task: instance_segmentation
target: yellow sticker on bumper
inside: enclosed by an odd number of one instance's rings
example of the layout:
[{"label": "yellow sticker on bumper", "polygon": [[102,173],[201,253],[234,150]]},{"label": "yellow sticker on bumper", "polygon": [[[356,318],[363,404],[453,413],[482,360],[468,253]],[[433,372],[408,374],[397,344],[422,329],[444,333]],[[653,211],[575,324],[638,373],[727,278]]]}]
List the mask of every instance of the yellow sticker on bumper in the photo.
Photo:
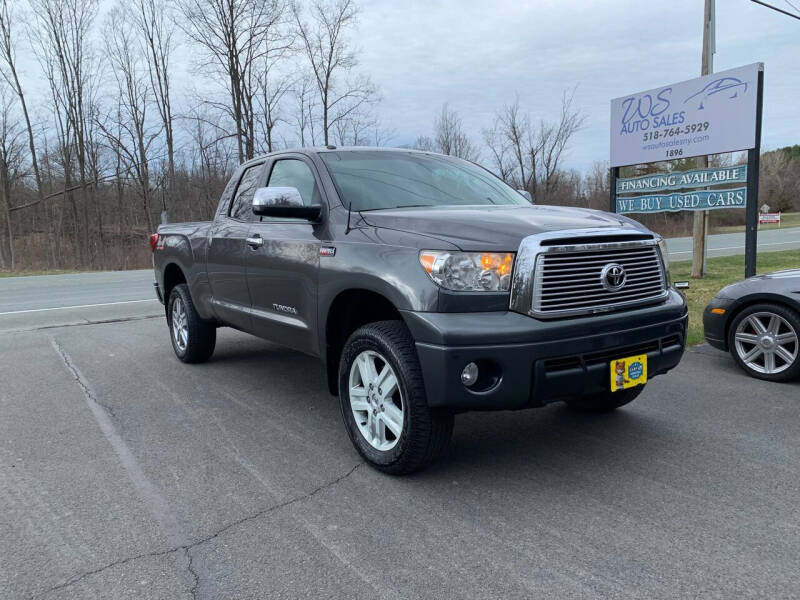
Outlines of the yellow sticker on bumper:
[{"label": "yellow sticker on bumper", "polygon": [[647,354],[612,360],[610,364],[610,372],[611,390],[612,392],[637,386],[646,383],[647,379]]}]

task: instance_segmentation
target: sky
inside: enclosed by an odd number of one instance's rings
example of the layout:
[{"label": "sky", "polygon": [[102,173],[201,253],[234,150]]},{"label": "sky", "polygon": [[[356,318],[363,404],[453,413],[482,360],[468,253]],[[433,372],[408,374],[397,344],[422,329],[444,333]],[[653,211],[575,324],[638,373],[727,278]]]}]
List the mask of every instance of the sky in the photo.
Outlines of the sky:
[{"label": "sky", "polygon": [[[370,75],[382,98],[376,109],[382,127],[393,132],[390,145],[410,144],[420,135],[431,135],[434,120],[444,102],[459,113],[473,142],[481,142],[481,129],[492,124],[495,112],[518,97],[522,108],[534,122],[557,119],[563,90],[574,90],[574,105],[586,115],[585,127],[575,136],[562,165],[586,172],[594,162],[609,160],[609,106],[612,98],[700,76],[703,0],[601,0],[358,0],[362,11],[356,28],[348,38],[359,51],[359,70]],[[765,63],[765,82],[762,147],[768,149],[800,143],[800,21],[745,0],[717,0],[715,72],[760,61]],[[32,93],[47,97],[47,89],[31,50],[23,42],[18,50],[23,68],[23,82]],[[176,65],[174,90],[190,89],[197,80],[190,48],[179,48],[172,65]],[[114,4],[113,0],[102,0],[97,29],[101,32],[104,14]],[[768,0],[789,11],[791,2],[800,7],[800,0]]]},{"label": "sky", "polygon": [[[570,0],[439,0],[417,1],[363,0],[358,32],[352,37],[361,49],[360,63],[383,93],[379,111],[382,122],[396,131],[395,144],[411,143],[419,133],[428,133],[443,102],[460,114],[466,128],[477,142],[482,128],[491,124],[494,112],[518,97],[533,121],[557,119],[563,90],[576,88],[574,102],[586,115],[586,127],[575,136],[564,165],[585,172],[596,160],[608,160],[610,99],[699,76],[701,64],[703,12],[703,0],[598,1]],[[765,82],[762,147],[767,149],[800,143],[800,21],[745,0],[717,0],[715,72],[755,62],[765,62]],[[787,0],[768,0],[790,11]],[[800,0],[789,0],[799,7]]]}]

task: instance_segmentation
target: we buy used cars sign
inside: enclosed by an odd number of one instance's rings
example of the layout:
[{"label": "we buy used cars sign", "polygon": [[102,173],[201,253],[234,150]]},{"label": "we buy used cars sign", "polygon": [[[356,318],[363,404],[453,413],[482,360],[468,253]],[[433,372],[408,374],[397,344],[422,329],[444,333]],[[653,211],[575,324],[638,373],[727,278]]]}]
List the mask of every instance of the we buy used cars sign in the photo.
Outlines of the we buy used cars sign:
[{"label": "we buy used cars sign", "polygon": [[689,157],[750,149],[756,146],[756,118],[758,75],[763,69],[762,62],[749,65],[677,83],[614,99],[611,103],[611,142],[610,155],[612,167],[647,163]]}]

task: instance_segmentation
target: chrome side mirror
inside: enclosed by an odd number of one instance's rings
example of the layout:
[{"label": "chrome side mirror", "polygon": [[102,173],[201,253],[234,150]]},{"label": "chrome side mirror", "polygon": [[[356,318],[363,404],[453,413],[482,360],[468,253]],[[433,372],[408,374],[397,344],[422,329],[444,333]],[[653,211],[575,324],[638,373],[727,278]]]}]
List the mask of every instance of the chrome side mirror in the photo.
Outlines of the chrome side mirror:
[{"label": "chrome side mirror", "polygon": [[532,196],[528,190],[516,190],[524,197],[532,204],[533,204],[533,200]]},{"label": "chrome side mirror", "polygon": [[300,218],[315,221],[319,219],[322,211],[321,205],[305,205],[299,191],[293,187],[262,187],[255,191],[252,202],[252,210],[255,215],[289,218]]}]

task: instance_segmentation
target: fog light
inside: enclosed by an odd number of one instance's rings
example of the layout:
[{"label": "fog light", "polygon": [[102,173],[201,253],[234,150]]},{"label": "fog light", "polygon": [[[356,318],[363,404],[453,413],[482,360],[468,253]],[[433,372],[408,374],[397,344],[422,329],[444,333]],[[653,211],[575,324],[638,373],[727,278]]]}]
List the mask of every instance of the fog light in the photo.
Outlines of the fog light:
[{"label": "fog light", "polygon": [[473,385],[477,381],[479,372],[478,366],[473,362],[471,362],[466,365],[462,371],[461,376],[461,383],[468,387]]}]

